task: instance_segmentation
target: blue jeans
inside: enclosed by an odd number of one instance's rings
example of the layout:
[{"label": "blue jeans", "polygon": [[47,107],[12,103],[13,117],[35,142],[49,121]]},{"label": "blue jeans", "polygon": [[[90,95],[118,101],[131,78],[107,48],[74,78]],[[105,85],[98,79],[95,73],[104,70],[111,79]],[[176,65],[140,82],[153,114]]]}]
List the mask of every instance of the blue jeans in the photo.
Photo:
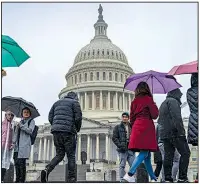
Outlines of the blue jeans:
[{"label": "blue jeans", "polygon": [[119,156],[119,160],[120,162],[119,167],[119,171],[120,181],[122,181],[124,176],[126,172],[125,171],[126,162],[128,162],[129,166],[131,167],[132,164],[135,158],[135,152],[129,150],[123,153],[121,152],[118,152]]},{"label": "blue jeans", "polygon": [[134,175],[136,171],[136,170],[140,164],[144,161],[145,166],[147,171],[150,176],[151,180],[156,180],[156,177],[153,171],[153,169],[151,163],[151,153],[148,151],[141,151],[134,161],[129,171],[130,174]]}]

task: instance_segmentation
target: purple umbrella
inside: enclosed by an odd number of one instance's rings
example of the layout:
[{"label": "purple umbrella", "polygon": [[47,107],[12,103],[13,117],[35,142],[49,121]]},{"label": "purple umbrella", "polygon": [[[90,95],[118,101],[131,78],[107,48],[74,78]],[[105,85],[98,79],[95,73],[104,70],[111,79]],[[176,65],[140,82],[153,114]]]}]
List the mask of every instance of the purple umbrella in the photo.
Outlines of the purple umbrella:
[{"label": "purple umbrella", "polygon": [[153,94],[165,94],[175,89],[182,87],[176,80],[173,76],[167,76],[167,73],[162,73],[156,72],[151,70],[151,71],[146,72],[144,73],[134,74],[129,77],[124,85],[124,88],[128,90],[135,91],[135,90],[137,86],[140,82],[146,82],[149,86],[152,93]]}]

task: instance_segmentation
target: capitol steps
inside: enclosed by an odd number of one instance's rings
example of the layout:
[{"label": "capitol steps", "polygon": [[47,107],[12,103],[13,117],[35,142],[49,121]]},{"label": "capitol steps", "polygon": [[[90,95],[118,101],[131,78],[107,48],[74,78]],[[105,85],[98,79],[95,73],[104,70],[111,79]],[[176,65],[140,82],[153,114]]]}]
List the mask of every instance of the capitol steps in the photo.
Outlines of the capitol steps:
[{"label": "capitol steps", "polygon": [[[48,181],[51,182],[57,182],[55,181],[65,182],[65,165],[57,165],[55,168],[50,174],[48,178]],[[90,165],[88,164],[84,165],[77,165],[77,173],[79,173],[77,177],[77,181],[86,181],[86,175],[87,169],[90,169]],[[40,181],[40,175],[37,180],[38,181]]]}]

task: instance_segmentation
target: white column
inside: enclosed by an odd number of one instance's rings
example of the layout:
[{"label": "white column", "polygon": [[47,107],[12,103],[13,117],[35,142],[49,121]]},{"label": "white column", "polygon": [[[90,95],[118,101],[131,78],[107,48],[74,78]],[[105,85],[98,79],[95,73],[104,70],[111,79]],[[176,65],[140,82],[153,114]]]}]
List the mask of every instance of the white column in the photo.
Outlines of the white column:
[{"label": "white column", "polygon": [[100,91],[100,110],[104,109],[103,108],[103,102],[102,95],[102,91]]},{"label": "white column", "polygon": [[110,110],[110,91],[108,91],[108,110]]},{"label": "white column", "polygon": [[50,147],[50,139],[48,139],[47,144],[47,160],[51,160],[49,159]]},{"label": "white column", "polygon": [[78,91],[77,96],[78,94],[79,103],[80,101],[80,93]]},{"label": "white column", "polygon": [[122,98],[123,103],[122,110],[125,111],[126,110],[125,105],[125,96],[123,91],[122,95],[123,93],[123,100]]},{"label": "white column", "polygon": [[108,160],[109,151],[108,150],[109,145],[108,141],[109,143],[108,138],[108,134],[106,134],[106,138],[105,147],[106,156],[106,160]]},{"label": "white column", "polygon": [[88,134],[87,137],[87,164],[90,164],[90,134]]},{"label": "white column", "polygon": [[34,149],[34,145],[32,145],[31,148],[30,160],[29,164],[30,163],[31,166],[33,163]]},{"label": "white column", "polygon": [[99,159],[99,134],[96,134],[96,159]]},{"label": "white column", "polygon": [[46,160],[46,153],[47,143],[47,139],[48,138],[44,137],[44,149],[43,160]]},{"label": "white column", "polygon": [[129,107],[128,111],[129,110],[130,112],[131,101],[131,97],[129,93],[128,95]]},{"label": "white column", "polygon": [[42,145],[42,140],[44,139],[40,138],[39,137],[40,142],[39,140],[39,151],[38,160],[41,160],[41,156],[42,150],[41,151]]},{"label": "white column", "polygon": [[85,92],[85,110],[88,110],[87,103],[87,92]]},{"label": "white column", "polygon": [[118,92],[116,92],[115,97],[115,110],[118,111]]},{"label": "white column", "polygon": [[108,160],[112,160],[110,159],[111,157],[111,140],[109,134],[108,137]]},{"label": "white column", "polygon": [[78,158],[77,162],[80,163],[81,163],[81,134],[78,134]]},{"label": "white column", "polygon": [[92,91],[92,110],[95,110],[95,98],[94,91]]},{"label": "white column", "polygon": [[52,160],[54,158],[55,154],[54,148],[56,148],[54,146],[54,142],[53,137],[52,135]]},{"label": "white column", "polygon": [[117,151],[117,159],[116,164],[119,164],[119,155]]}]

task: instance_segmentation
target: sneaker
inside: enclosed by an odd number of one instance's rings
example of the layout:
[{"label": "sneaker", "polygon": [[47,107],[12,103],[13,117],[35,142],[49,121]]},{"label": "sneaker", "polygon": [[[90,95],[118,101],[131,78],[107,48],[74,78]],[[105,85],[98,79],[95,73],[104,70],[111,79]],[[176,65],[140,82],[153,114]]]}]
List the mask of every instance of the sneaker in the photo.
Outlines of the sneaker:
[{"label": "sneaker", "polygon": [[123,178],[125,180],[130,183],[135,183],[135,177],[133,176],[129,176],[127,172]]},{"label": "sneaker", "polygon": [[186,179],[187,180],[182,180],[180,179],[176,182],[179,183],[188,183],[190,182]]},{"label": "sneaker", "polygon": [[44,170],[42,170],[41,173],[41,183],[45,183],[48,182],[48,174],[46,169]]}]

